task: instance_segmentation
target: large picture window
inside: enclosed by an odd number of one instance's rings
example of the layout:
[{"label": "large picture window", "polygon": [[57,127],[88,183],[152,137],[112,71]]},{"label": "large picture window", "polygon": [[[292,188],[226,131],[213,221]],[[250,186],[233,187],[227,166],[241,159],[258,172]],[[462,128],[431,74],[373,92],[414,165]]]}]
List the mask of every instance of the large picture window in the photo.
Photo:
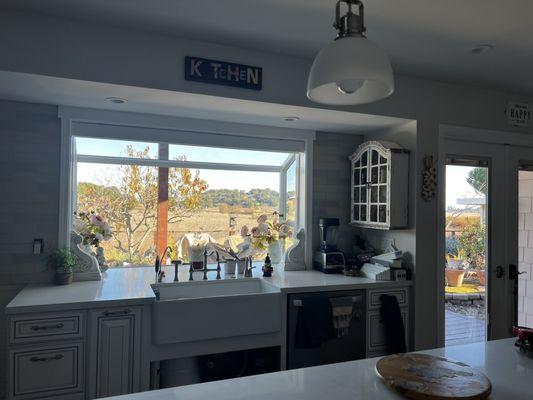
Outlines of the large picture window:
[{"label": "large picture window", "polygon": [[[250,228],[256,225],[258,216],[265,214],[287,222],[293,233],[300,226],[298,192],[300,173],[300,153],[205,146],[185,144],[118,140],[73,136],[73,186],[72,201],[73,213],[95,213],[106,221],[112,233],[108,239],[100,241],[108,264],[112,267],[152,265],[157,254],[161,254],[169,244],[184,261],[191,261],[191,247],[200,243],[216,243],[229,249],[235,249],[241,241],[241,228],[246,225]],[[291,243],[288,237],[283,243],[285,247]]]}]

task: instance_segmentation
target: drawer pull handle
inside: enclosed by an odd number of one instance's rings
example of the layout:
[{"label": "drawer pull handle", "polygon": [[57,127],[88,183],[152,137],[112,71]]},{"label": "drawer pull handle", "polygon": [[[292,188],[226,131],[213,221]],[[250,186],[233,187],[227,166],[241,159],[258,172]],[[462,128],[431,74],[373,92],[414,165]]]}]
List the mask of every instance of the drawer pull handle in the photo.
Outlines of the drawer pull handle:
[{"label": "drawer pull handle", "polygon": [[64,358],[64,355],[60,354],[56,354],[55,356],[45,357],[35,357],[37,356],[31,357],[30,361],[35,362],[44,362],[56,360],[60,360]]},{"label": "drawer pull handle", "polygon": [[114,316],[123,315],[127,315],[131,313],[131,310],[127,309],[119,311],[104,311],[103,314],[105,316]]},{"label": "drawer pull handle", "polygon": [[53,329],[60,329],[64,327],[64,324],[62,323],[57,323],[59,324],[51,325],[43,325],[41,326],[37,325],[31,326],[31,328],[30,329],[34,331],[44,330]]}]

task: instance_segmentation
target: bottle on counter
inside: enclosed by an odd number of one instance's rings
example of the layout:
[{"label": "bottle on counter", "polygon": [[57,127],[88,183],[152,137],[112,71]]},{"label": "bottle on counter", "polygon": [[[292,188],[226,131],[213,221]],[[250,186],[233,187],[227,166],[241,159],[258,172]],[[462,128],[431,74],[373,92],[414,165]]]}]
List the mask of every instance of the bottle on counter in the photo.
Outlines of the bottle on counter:
[{"label": "bottle on counter", "polygon": [[272,265],[271,260],[268,253],[267,254],[262,269],[263,273],[263,277],[271,277],[272,275],[273,269]]}]

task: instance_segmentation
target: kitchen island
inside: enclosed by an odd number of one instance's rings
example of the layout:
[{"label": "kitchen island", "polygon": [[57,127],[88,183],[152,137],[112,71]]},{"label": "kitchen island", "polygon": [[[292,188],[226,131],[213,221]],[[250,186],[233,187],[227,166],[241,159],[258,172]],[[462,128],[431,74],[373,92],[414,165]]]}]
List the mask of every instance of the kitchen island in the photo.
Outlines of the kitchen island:
[{"label": "kitchen island", "polygon": [[[152,391],[109,398],[115,400],[174,400],[178,399],[197,400],[213,399],[220,400],[264,400],[268,399],[313,400],[333,399],[338,400],[384,400],[405,398],[393,392],[375,375],[375,364],[379,358],[368,359],[316,367],[285,371],[261,375]],[[533,396],[533,360],[518,351],[514,346],[514,339],[506,339],[491,342],[471,344],[431,350],[422,352],[464,362],[486,374],[493,384],[490,400],[531,400]]]}]

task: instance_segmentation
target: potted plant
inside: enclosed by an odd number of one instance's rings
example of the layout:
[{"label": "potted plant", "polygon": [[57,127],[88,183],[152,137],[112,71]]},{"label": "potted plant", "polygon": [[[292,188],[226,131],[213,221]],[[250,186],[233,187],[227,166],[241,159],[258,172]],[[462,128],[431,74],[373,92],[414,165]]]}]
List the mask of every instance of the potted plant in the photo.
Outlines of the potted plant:
[{"label": "potted plant", "polygon": [[447,267],[445,271],[447,285],[453,287],[458,287],[462,286],[463,281],[465,273],[464,266],[464,259],[465,255],[462,250],[458,250],[457,258],[452,257],[454,256],[447,257]]},{"label": "potted plant", "polygon": [[77,260],[75,254],[66,248],[58,248],[51,253],[48,258],[48,264],[50,267],[55,269],[55,276],[54,281],[56,285],[66,285],[72,283],[73,279],[73,270],[76,264]]}]

